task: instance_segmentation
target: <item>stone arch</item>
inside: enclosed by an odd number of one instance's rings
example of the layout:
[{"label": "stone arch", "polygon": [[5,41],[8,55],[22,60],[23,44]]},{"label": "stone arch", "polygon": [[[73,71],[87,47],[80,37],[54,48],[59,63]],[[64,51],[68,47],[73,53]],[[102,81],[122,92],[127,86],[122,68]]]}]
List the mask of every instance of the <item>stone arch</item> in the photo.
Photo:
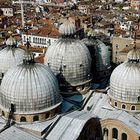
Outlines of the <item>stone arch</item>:
[{"label": "stone arch", "polygon": [[101,120],[101,127],[104,128],[108,128],[109,132],[108,133],[110,138],[112,137],[112,135],[110,136],[111,133],[110,132],[112,132],[112,129],[115,128],[118,130],[118,135],[120,135],[121,137],[122,133],[126,133],[127,135],[127,139],[131,139],[129,140],[134,139],[138,139],[139,137],[139,135],[129,127],[124,122],[114,119],[104,119],[106,120]]},{"label": "stone arch", "polygon": [[88,120],[87,121],[83,127],[78,138],[76,139],[79,140],[89,140],[94,139],[92,140],[99,138],[97,139],[102,139],[102,131],[100,123],[98,119],[96,118],[92,118]]}]

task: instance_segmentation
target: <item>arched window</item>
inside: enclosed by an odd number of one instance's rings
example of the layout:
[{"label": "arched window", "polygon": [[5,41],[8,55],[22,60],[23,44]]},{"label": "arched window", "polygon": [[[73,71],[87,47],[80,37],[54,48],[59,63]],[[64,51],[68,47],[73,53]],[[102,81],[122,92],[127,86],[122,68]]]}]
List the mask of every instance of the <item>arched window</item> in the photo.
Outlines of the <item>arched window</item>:
[{"label": "arched window", "polygon": [[138,102],[140,102],[140,96],[138,96]]},{"label": "arched window", "polygon": [[117,107],[117,102],[115,102],[115,106]]},{"label": "arched window", "polygon": [[118,138],[118,130],[115,128],[113,128],[112,131],[112,138],[115,140],[116,139],[117,140]]},{"label": "arched window", "polygon": [[39,119],[39,117],[38,116],[34,116],[33,119],[33,121],[38,121]]},{"label": "arched window", "polygon": [[2,112],[2,116],[5,116],[5,114],[3,110]]},{"label": "arched window", "polygon": [[21,117],[20,120],[20,122],[26,122],[26,118],[25,117]]},{"label": "arched window", "polygon": [[127,134],[123,133],[122,132],[122,136],[121,140],[127,140]]},{"label": "arched window", "polygon": [[134,105],[132,107],[131,105],[131,110],[135,110],[136,109]]},{"label": "arched window", "polygon": [[126,105],[124,103],[122,106],[122,109],[125,109],[126,107]]},{"label": "arched window", "polygon": [[108,129],[106,128],[103,129],[103,134],[107,136],[108,136]]}]

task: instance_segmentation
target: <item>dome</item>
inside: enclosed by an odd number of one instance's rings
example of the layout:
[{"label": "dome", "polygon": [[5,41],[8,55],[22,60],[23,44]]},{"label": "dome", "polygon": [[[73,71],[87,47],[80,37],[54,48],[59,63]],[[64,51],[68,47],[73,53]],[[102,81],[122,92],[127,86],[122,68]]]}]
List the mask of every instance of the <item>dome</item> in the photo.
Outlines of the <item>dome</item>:
[{"label": "dome", "polygon": [[110,54],[111,56],[109,49],[109,47],[104,44],[104,43],[99,40],[96,40],[95,43],[95,47],[96,61],[96,67],[97,71],[100,71],[105,70],[111,67],[110,62]]},{"label": "dome", "polygon": [[[139,104],[140,106],[140,64],[137,60],[137,62],[133,61],[127,61],[121,64],[112,72],[110,80],[110,87],[109,96],[114,100],[125,103],[133,105],[135,104]],[[133,54],[131,50],[128,54],[128,58],[132,58],[134,57],[130,57],[131,52]],[[134,59],[136,58],[135,56]]]},{"label": "dome", "polygon": [[113,72],[111,76],[110,83],[110,95],[114,98],[118,100],[126,102],[137,103],[138,99],[138,98],[140,95],[140,64],[139,64],[124,62],[124,63],[118,66]]},{"label": "dome", "polygon": [[75,33],[76,32],[76,28],[74,24],[67,19],[66,19],[63,24],[60,25],[59,29],[59,33],[61,33],[63,35],[71,35]]},{"label": "dome", "polygon": [[5,47],[7,48],[2,49],[0,52],[0,73],[4,73],[10,68],[22,62],[24,53],[24,50],[23,50],[19,48]]},{"label": "dome", "polygon": [[18,66],[14,67],[7,71],[7,72],[3,78],[1,85],[1,108],[3,108],[8,111],[11,104],[15,104],[15,110],[16,110],[15,114],[34,114],[43,112],[51,110],[56,107],[60,105],[61,101],[61,98],[60,98],[58,85],[56,77],[54,75],[48,67],[42,64],[32,63],[28,64],[22,63],[24,64],[19,64]]},{"label": "dome", "polygon": [[91,38],[85,38],[81,40],[83,41],[83,42],[88,48],[88,46],[92,46],[94,50],[95,40]]},{"label": "dome", "polygon": [[133,60],[136,61],[134,60],[139,61],[140,59],[140,51],[136,48],[134,48],[130,51],[129,52],[127,55],[128,60]]},{"label": "dome", "polygon": [[61,78],[60,82],[64,81],[64,80],[69,84],[73,86],[75,86],[86,82],[89,81],[90,74],[90,70],[91,60],[90,54],[87,48],[83,43],[78,40],[72,39],[60,39],[57,41],[49,47],[46,53],[45,58],[45,64],[49,66],[55,74],[56,75],[62,75]]},{"label": "dome", "polygon": [[11,35],[6,41],[6,45],[8,46],[9,44],[9,46],[16,45],[16,41]]}]

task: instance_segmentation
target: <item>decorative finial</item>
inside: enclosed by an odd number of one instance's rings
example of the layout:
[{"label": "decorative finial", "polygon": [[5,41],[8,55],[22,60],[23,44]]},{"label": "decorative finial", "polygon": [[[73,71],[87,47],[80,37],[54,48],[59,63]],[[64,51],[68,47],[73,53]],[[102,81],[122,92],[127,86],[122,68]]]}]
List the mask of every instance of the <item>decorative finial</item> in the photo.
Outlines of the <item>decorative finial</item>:
[{"label": "decorative finial", "polygon": [[30,64],[33,63],[31,64],[35,63],[34,59],[34,55],[30,49],[31,45],[27,37],[27,41],[25,45],[26,45],[26,47],[23,61],[24,64]]},{"label": "decorative finial", "polygon": [[6,45],[12,48],[16,48],[17,47],[17,43],[15,39],[15,38],[12,37],[12,32],[10,31],[8,31],[9,36],[10,36],[6,41]]}]

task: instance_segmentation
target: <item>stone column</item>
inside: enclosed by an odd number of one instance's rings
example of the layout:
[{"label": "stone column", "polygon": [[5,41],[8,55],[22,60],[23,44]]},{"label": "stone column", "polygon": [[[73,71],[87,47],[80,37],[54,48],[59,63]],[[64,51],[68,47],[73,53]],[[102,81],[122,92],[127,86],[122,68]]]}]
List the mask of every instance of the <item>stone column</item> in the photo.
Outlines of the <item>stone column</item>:
[{"label": "stone column", "polygon": [[103,140],[108,140],[108,128],[107,130],[105,127],[104,132]]},{"label": "stone column", "polygon": [[112,140],[112,130],[113,129],[109,128],[108,133],[108,140]]}]

